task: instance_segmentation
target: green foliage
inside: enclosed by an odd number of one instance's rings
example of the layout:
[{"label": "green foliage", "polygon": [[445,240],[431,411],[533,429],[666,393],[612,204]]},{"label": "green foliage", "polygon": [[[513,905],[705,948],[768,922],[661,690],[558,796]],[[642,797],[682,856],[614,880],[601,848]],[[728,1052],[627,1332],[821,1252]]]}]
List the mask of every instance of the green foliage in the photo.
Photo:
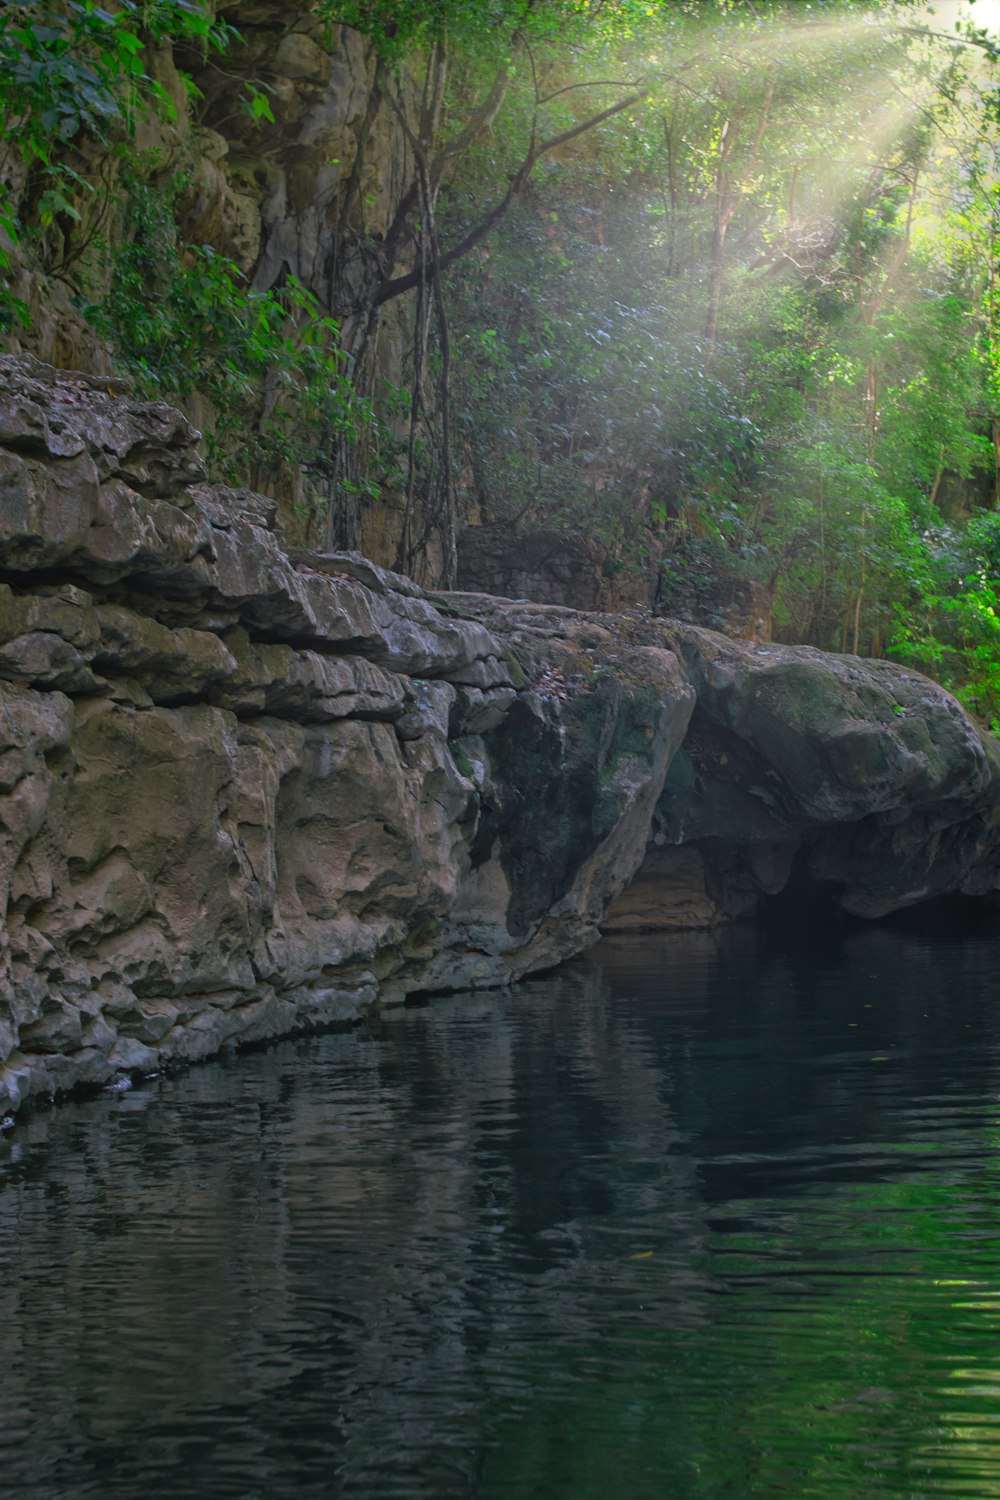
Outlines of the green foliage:
[{"label": "green foliage", "polygon": [[[533,195],[499,227],[483,259],[469,259],[456,279],[458,416],[474,513],[483,519],[580,528],[663,559],[656,570],[660,605],[719,625],[734,601],[773,597],[777,633],[836,649],[893,649],[937,672],[990,715],[992,661],[999,661],[989,567],[972,582],[942,582],[932,540],[946,516],[959,539],[993,499],[994,452],[990,426],[998,385],[997,252],[1000,200],[988,184],[993,150],[973,127],[980,87],[954,48],[931,49],[879,21],[876,7],[825,32],[821,7],[733,7],[710,47],[676,26],[683,7],[662,7],[672,48],[669,73],[623,132],[605,128],[538,170]],[[456,184],[443,211],[462,224],[474,217]],[[897,106],[901,96],[920,104],[909,116]],[[947,130],[937,137],[929,125],[937,114]],[[930,616],[933,629],[907,624]]]},{"label": "green foliage", "polygon": [[[215,21],[209,8],[192,0],[119,0],[112,11],[89,0],[69,0],[65,7],[52,8],[42,0],[15,0],[0,11],[0,111],[12,129],[11,138],[23,161],[43,167],[47,178],[46,192],[56,197],[67,166],[59,159],[59,147],[85,132],[105,143],[117,132],[131,133],[138,118],[151,107],[171,117],[174,105],[162,87],[146,70],[145,41],[188,40],[222,51],[235,33],[226,23]],[[53,206],[68,212],[71,206],[65,200]]]},{"label": "green foliage", "polygon": [[[147,40],[224,50],[236,34],[199,0],[122,0],[112,10],[85,0],[16,0],[0,10],[0,106],[13,126],[0,159],[0,243],[94,238],[93,162],[117,156],[105,209],[115,237],[113,279],[85,311],[147,393],[203,403],[216,458],[235,477],[302,470],[336,500],[398,484],[445,544],[456,501],[470,518],[596,533],[620,560],[647,561],[660,604],[719,625],[741,599],[773,598],[777,632],[828,647],[888,649],[935,672],[991,718],[1000,706],[996,597],[994,420],[1000,412],[1000,194],[996,193],[995,80],[967,63],[968,49],[916,40],[907,5],[829,0],[418,0],[319,0],[320,15],[360,30],[378,55],[383,107],[423,168],[401,186],[379,240],[343,205],[336,252],[354,260],[343,285],[412,284],[441,248],[463,246],[414,322],[411,400],[358,374],[341,350],[340,324],[297,280],[257,293],[218,247],[182,243],[167,190],[153,194],[130,142],[143,112],[173,109],[146,62]],[[265,77],[249,85],[249,115],[273,125],[275,96]],[[413,417],[405,483],[396,475],[401,406]],[[344,193],[367,194],[372,161],[360,160]],[[349,308],[358,327],[375,329],[375,305]],[[27,315],[8,290],[0,312],[10,323]],[[979,34],[973,56],[991,66]]]},{"label": "green foliage", "polygon": [[179,245],[168,194],[127,177],[127,243],[115,259],[115,272],[107,297],[85,308],[92,325],[114,342],[119,359],[147,395],[182,401],[197,393],[215,418],[209,440],[212,459],[232,478],[246,480],[249,473],[266,474],[287,463],[332,484],[339,479],[338,456],[345,444],[365,442],[369,466],[361,481],[365,493],[377,497],[383,472],[395,462],[395,448],[373,405],[355,391],[336,320],[323,314],[314,297],[293,277],[279,290],[255,292],[235,265],[208,246]]},{"label": "green foliage", "polygon": [[890,634],[898,615],[918,598],[922,577],[923,542],[920,520],[903,499],[887,489],[879,470],[835,438],[790,448],[778,473],[775,498],[761,524],[762,541],[777,578],[776,614],[790,639],[803,639],[833,650],[864,649]]},{"label": "green foliage", "polygon": [[900,618],[890,654],[936,677],[994,729],[1000,728],[1000,511],[978,514],[965,528],[940,527],[928,535],[926,574],[918,608]]},{"label": "green foliage", "polygon": [[[637,545],[649,525],[717,535],[738,526],[740,501],[757,467],[759,434],[727,380],[711,367],[708,350],[662,296],[655,277],[637,278],[634,260],[614,243],[594,243],[594,206],[567,200],[565,185],[557,180],[553,191],[510,214],[487,259],[468,263],[455,280],[455,306],[465,335],[456,345],[457,428],[476,487],[476,502],[492,519],[518,519],[555,527],[585,527],[613,543]],[[497,326],[475,326],[484,314]]]},{"label": "green foliage", "polygon": [[651,31],[651,21],[665,22],[671,14],[696,16],[710,8],[718,14],[733,9],[730,0],[672,0],[667,5],[646,0],[538,0],[321,0],[320,11],[330,20],[349,25],[370,39],[382,57],[397,63],[415,49],[445,34],[470,51],[509,47],[511,37],[518,36],[534,44],[555,43],[564,48],[582,44],[591,50],[612,42],[619,45]]},{"label": "green foliage", "polygon": [[[194,0],[118,0],[112,10],[88,0],[70,0],[56,7],[43,0],[8,0],[0,14],[0,112],[7,129],[4,151],[0,153],[0,274],[10,269],[10,249],[22,239],[24,206],[18,207],[10,183],[15,162],[28,171],[27,226],[44,230],[59,217],[80,221],[79,199],[95,192],[93,181],[69,159],[67,148],[85,135],[107,147],[129,140],[137,122],[150,108],[170,119],[175,109],[167,92],[146,70],[145,41],[187,40],[208,49],[223,50],[235,34],[229,25],[215,20],[210,9]],[[0,289],[0,327],[28,323],[28,309],[6,286]]]}]

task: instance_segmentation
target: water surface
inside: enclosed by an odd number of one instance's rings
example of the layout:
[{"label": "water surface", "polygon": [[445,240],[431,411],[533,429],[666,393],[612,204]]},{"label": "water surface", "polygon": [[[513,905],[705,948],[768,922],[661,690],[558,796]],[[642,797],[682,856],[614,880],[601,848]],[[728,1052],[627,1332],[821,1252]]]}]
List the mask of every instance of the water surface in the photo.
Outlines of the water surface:
[{"label": "water surface", "polygon": [[683,1500],[687,1496],[1000,1497],[1000,942],[989,931],[966,937],[890,927],[617,942],[564,971],[511,992],[438,998],[353,1032],[300,1040],[30,1118],[0,1144],[0,1468],[6,1493],[47,1500],[355,1497],[359,1500]]}]

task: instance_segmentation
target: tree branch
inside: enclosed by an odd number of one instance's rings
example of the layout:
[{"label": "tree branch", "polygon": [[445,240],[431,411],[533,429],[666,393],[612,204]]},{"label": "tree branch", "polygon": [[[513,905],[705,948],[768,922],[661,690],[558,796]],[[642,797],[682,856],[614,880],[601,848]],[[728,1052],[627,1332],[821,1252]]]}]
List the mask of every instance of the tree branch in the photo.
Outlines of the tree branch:
[{"label": "tree branch", "polygon": [[902,34],[923,39],[932,39],[946,41],[955,46],[975,47],[987,52],[993,58],[1000,58],[1000,44],[992,41],[984,34],[967,36],[959,33],[947,33],[919,26],[897,26],[890,29]]},{"label": "tree branch", "polygon": [[638,80],[587,80],[577,83],[566,85],[538,98],[537,103],[541,106],[562,95],[572,91],[595,87],[635,88],[638,84]]},{"label": "tree branch", "polygon": [[[435,186],[440,184],[447,165],[471,147],[483,132],[491,126],[506,96],[511,74],[508,66],[504,65],[499,68],[486,95],[465,126],[453,140],[444,144],[433,160],[430,171],[431,181]],[[521,41],[515,41],[513,57],[516,57],[522,45]]]},{"label": "tree branch", "polygon": [[579,124],[533,145],[516,171],[511,177],[507,191],[482,220],[455,245],[431,261],[426,267],[416,267],[409,272],[383,282],[374,295],[374,305],[379,306],[419,285],[428,276],[444,271],[474,248],[501,220],[525,186],[535,165],[541,157],[636,104],[646,97],[648,89],[642,89]]}]

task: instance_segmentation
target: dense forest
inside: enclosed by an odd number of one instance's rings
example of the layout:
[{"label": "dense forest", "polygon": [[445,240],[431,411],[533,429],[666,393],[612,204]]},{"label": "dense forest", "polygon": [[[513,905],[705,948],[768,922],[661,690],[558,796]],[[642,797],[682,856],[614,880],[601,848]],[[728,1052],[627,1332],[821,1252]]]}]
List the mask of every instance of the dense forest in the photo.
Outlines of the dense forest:
[{"label": "dense forest", "polygon": [[[463,527],[495,527],[515,538],[542,529],[599,544],[608,574],[641,582],[643,606],[690,620],[858,654],[889,655],[935,675],[988,723],[1000,716],[1000,182],[1000,19],[987,0],[931,6],[827,0],[332,0],[283,6],[191,0],[19,0],[1,11],[0,310],[6,347],[47,352],[39,331],[48,304],[93,367],[129,377],[140,394],[182,404],[205,433],[210,463],[232,483],[278,494],[289,538],[317,547],[369,546],[423,583],[453,586]],[[343,120],[319,129],[320,99],[351,97]]]}]

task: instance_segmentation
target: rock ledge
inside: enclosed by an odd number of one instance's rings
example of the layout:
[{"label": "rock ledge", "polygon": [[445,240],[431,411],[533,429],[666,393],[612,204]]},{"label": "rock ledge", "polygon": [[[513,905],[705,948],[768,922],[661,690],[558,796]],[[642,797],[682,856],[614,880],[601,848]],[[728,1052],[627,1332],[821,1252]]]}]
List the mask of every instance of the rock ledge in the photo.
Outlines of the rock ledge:
[{"label": "rock ledge", "polygon": [[998,886],[997,753],[954,701],[927,680],[887,664],[782,647],[755,647],[675,624],[462,594],[430,595],[357,555],[287,554],[273,530],[274,505],[265,497],[208,483],[190,424],[169,407],[135,401],[113,385],[0,358],[0,993],[0,1108],[293,1031],[348,1020],[415,991],[502,984],[582,950],[605,928],[709,926],[749,911],[800,867],[827,883],[845,909],[871,916],[950,890],[985,896]]}]

